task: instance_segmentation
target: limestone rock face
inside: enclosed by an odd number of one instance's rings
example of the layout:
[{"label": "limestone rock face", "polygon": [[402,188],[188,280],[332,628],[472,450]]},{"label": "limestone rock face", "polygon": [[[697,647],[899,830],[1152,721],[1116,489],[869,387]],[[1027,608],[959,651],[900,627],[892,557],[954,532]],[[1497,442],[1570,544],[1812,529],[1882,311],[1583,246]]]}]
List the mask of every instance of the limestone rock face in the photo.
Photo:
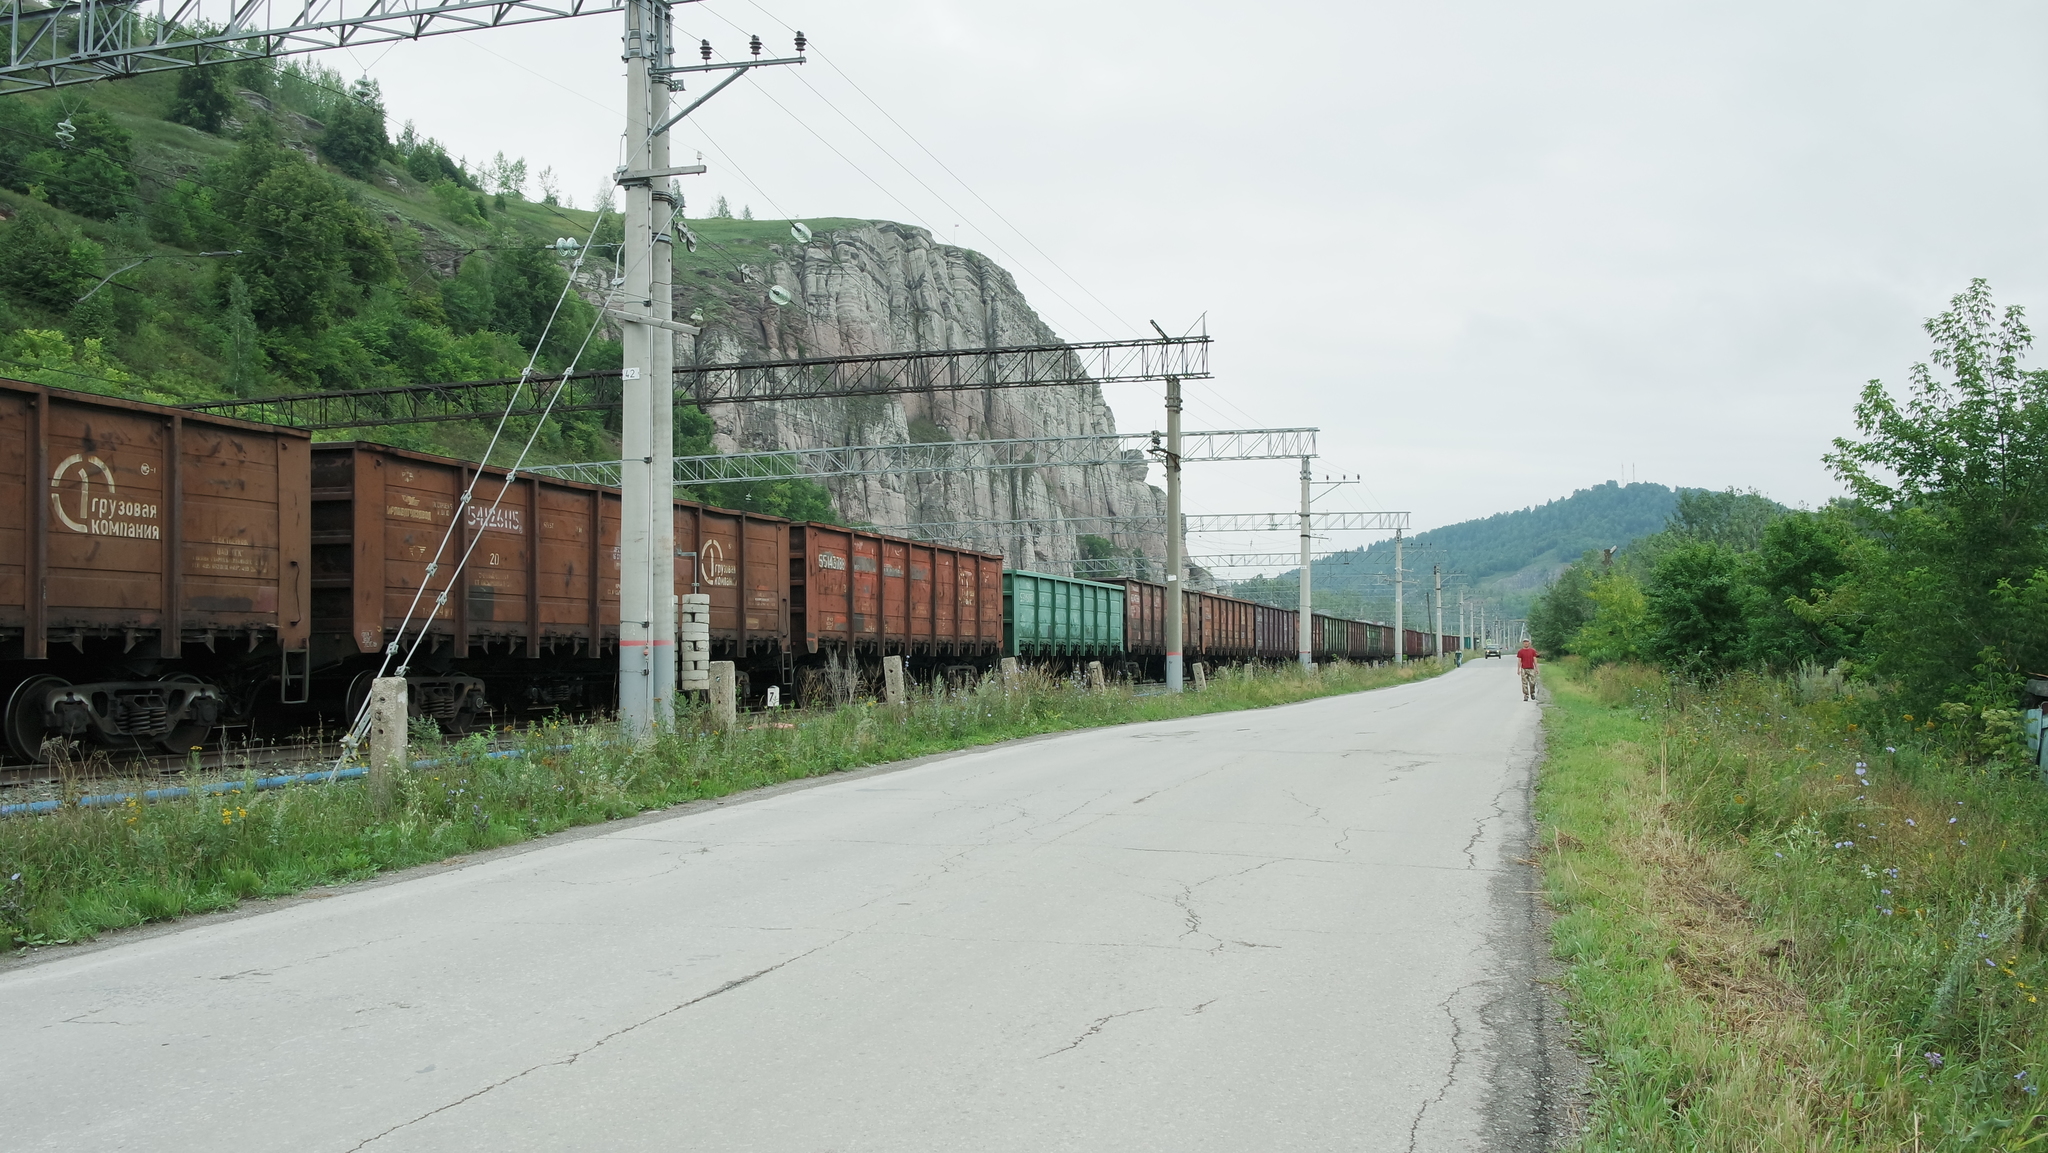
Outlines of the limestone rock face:
[{"label": "limestone rock face", "polygon": [[[703,363],[792,356],[1047,344],[1059,339],[1032,309],[1008,272],[978,253],[936,242],[924,229],[884,222],[818,230],[809,243],[748,244],[739,259],[678,265],[674,315],[706,314],[694,354]],[[1092,385],[923,393],[831,400],[713,406],[719,450],[734,452],[947,440],[958,442],[1116,432],[1118,424],[1097,386]],[[1146,483],[1146,458],[1134,450],[1123,464],[824,479],[843,515],[894,531],[939,522],[1014,522],[1078,516],[1163,514],[1164,493]],[[1066,573],[1078,551],[1077,537],[1070,530],[1027,524],[975,528],[950,540],[1004,555],[1010,566]],[[1116,535],[1113,543],[1152,558],[1155,577],[1164,542],[1155,534]],[[964,462],[994,460],[990,451],[961,448]],[[777,307],[768,296],[775,284],[789,292],[791,303]],[[1146,413],[1139,423],[1148,428],[1159,420]],[[679,346],[679,362],[693,354]]]}]

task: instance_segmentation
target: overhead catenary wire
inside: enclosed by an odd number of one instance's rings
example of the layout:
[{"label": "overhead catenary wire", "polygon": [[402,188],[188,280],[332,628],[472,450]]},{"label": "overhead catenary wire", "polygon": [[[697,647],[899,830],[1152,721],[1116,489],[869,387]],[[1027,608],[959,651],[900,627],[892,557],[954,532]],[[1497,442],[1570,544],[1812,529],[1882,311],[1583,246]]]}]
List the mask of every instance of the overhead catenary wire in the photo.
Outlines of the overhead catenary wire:
[{"label": "overhead catenary wire", "polygon": [[[481,467],[475,471],[451,515],[448,524],[394,638],[386,646],[377,674],[380,679],[387,673],[405,640],[405,631],[414,618],[453,535],[462,524],[486,473]],[[579,249],[547,321],[481,457],[486,462],[512,419],[513,409],[537,365],[539,353],[572,290],[584,256]],[[490,523],[536,442],[561,391],[557,387],[537,418],[511,467],[503,478],[483,522]],[[620,285],[619,278],[613,277],[608,291],[566,370],[572,371],[598,329]],[[450,572],[446,586],[436,595],[435,609],[444,605],[484,534],[478,533],[472,538]],[[353,754],[367,734],[371,703],[366,699],[343,741],[343,759]],[[431,629],[420,627],[397,670],[402,678]],[[594,240],[599,216],[593,223],[589,240]]]}]

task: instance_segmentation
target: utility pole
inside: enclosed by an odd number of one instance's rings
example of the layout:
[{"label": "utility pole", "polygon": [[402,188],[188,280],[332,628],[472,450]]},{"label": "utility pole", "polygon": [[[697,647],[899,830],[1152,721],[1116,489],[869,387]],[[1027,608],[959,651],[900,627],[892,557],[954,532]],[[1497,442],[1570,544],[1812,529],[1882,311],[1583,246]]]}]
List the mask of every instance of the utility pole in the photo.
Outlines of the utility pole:
[{"label": "utility pole", "polygon": [[1181,398],[1179,377],[1167,377],[1166,384],[1167,442],[1165,452],[1167,491],[1167,537],[1165,615],[1165,674],[1168,693],[1182,693],[1184,610],[1183,538],[1181,520]]},{"label": "utility pole", "polygon": [[661,580],[657,514],[666,511],[672,465],[655,470],[657,410],[661,399],[672,398],[672,386],[655,372],[655,345],[667,334],[649,322],[654,319],[655,246],[652,210],[654,102],[652,70],[668,64],[669,8],[665,0],[627,0],[623,52],[627,68],[627,116],[624,167],[618,178],[625,188],[622,286],[618,313],[623,324],[621,558],[619,705],[622,719],[631,737],[643,738],[662,720],[656,667],[674,660],[674,630],[660,627],[671,591]]},{"label": "utility pole", "polygon": [[[656,725],[669,725],[674,713],[678,667],[678,605],[673,508],[674,394],[673,384],[675,332],[673,316],[673,236],[679,212],[674,180],[668,176],[652,176],[646,189],[650,249],[649,324],[642,326],[650,345],[648,395],[650,501],[654,504],[650,525],[650,576],[655,585],[650,712]],[[670,169],[669,84],[664,75],[648,85],[651,134],[647,151],[649,172],[661,173]],[[650,58],[653,68],[672,67],[671,14],[667,2],[659,5],[660,29],[659,56]]]},{"label": "utility pole", "polygon": [[1298,629],[1298,654],[1300,664],[1305,670],[1313,666],[1312,639],[1311,553],[1312,537],[1311,527],[1312,505],[1310,458],[1304,455],[1301,459],[1300,486],[1300,563]]},{"label": "utility pole", "polygon": [[1405,662],[1404,594],[1403,536],[1400,530],[1396,530],[1395,539],[1394,586],[1395,590],[1394,607],[1395,661],[1398,665]]},{"label": "utility pole", "polygon": [[[674,67],[670,0],[626,0],[623,57],[627,65],[627,130],[623,163],[614,178],[625,191],[622,283],[611,316],[623,322],[619,694],[620,716],[629,734],[638,740],[670,720],[675,703],[677,672],[677,607],[674,525],[674,338],[697,335],[697,328],[673,320],[673,237],[680,209],[671,177],[704,173],[704,165],[671,166],[668,129],[755,66],[804,62],[802,56],[762,61],[760,38],[751,38],[752,60],[713,64],[709,42],[700,44],[703,64]],[[669,95],[685,73],[728,71],[728,76],[674,116],[669,113]]]},{"label": "utility pole", "polygon": [[1432,649],[1434,655],[1439,658],[1444,654],[1442,650],[1443,604],[1442,573],[1440,564],[1433,566],[1434,588],[1434,617]]}]

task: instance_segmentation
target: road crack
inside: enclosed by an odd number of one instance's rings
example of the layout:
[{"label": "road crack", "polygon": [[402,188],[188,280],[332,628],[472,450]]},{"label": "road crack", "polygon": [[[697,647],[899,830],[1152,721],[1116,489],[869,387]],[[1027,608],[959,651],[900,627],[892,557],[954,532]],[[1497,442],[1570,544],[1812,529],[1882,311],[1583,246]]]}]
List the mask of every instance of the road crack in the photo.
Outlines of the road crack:
[{"label": "road crack", "polygon": [[1038,1059],[1043,1060],[1074,1049],[1090,1038],[1100,1033],[1110,1021],[1140,1013],[1151,1011],[1158,1006],[1154,1006],[1111,1014],[1094,1020],[1086,1029],[1067,1045],[1043,1055]]},{"label": "road crack", "polygon": [[573,1065],[582,1057],[621,1037],[689,1008],[739,988],[844,940],[851,934],[842,934],[839,938],[723,984],[698,996],[620,1028],[569,1054],[528,1067],[427,1112],[391,1127],[360,1142],[348,1152],[354,1153],[400,1130],[467,1103],[543,1069]]},{"label": "road crack", "polygon": [[1506,820],[1507,814],[1502,799],[1513,785],[1505,784],[1496,793],[1490,803],[1491,813],[1478,819],[1473,833],[1466,843],[1462,850],[1468,861],[1468,869],[1479,870],[1474,849],[1485,834],[1488,823],[1495,820]]}]

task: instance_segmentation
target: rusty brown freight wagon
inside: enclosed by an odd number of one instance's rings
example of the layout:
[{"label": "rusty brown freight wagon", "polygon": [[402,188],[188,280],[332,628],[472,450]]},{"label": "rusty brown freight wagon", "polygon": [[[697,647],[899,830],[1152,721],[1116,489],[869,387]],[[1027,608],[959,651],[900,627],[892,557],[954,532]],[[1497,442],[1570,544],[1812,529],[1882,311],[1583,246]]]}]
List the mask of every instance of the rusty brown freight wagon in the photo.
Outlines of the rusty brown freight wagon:
[{"label": "rusty brown freight wagon", "polygon": [[[416,653],[407,672],[414,712],[465,728],[486,706],[487,684],[498,682],[488,706],[498,709],[607,708],[615,698],[620,576],[618,490],[533,475],[506,480],[506,470],[373,444],[333,443],[314,446],[314,650],[325,680],[346,680],[350,698],[361,697],[386,645],[399,638]],[[784,572],[789,527],[785,519],[675,501],[675,592],[708,594],[713,657],[774,668],[788,650],[788,606]],[[480,470],[474,499],[458,517],[461,495]]]},{"label": "rusty brown freight wagon", "polygon": [[1298,659],[1298,611],[1261,604],[1255,605],[1257,650],[1258,659],[1272,661]]},{"label": "rusty brown freight wagon", "polygon": [[246,718],[266,688],[290,700],[304,693],[310,606],[308,517],[309,439],[303,432],[0,379],[0,674],[7,752],[17,759],[35,759],[47,738],[89,739],[104,746],[182,751],[203,741],[218,720]]},{"label": "rusty brown freight wagon", "polygon": [[[1273,629],[1275,620],[1284,621],[1291,639],[1293,613],[1222,594],[1189,591],[1183,594],[1183,660],[1232,663],[1260,658],[1262,620],[1266,629]],[[1147,676],[1163,676],[1165,584],[1126,578],[1126,646],[1131,658]],[[1289,639],[1286,655],[1293,653]]]},{"label": "rusty brown freight wagon", "polygon": [[791,636],[800,639],[804,654],[905,655],[926,666],[988,662],[1000,655],[1003,638],[1002,560],[1000,556],[813,522],[790,525],[787,570],[791,609]]}]

